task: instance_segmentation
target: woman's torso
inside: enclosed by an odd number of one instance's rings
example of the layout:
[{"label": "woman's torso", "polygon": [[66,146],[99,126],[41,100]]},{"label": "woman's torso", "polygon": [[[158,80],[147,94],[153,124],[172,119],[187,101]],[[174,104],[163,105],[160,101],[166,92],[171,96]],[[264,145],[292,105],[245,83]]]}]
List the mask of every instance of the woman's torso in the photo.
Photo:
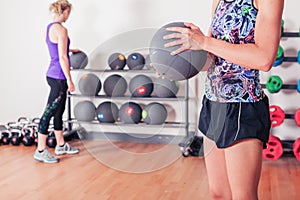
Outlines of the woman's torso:
[{"label": "woman's torso", "polygon": [[[245,67],[234,64],[220,57],[215,56],[215,65],[214,65],[208,69],[205,91],[207,98],[213,101],[226,102],[255,102],[261,100],[263,97],[263,91],[260,85],[259,75],[259,71],[250,69],[250,70],[245,69]],[[238,44],[255,43],[254,33],[255,29],[256,18],[258,11],[255,7],[252,0],[236,0],[232,1],[220,0],[215,12],[212,22],[212,34],[214,38],[226,41],[231,43]],[[252,58],[249,55],[249,59],[256,59]]]},{"label": "woman's torso", "polygon": [[[58,22],[51,22],[47,27],[46,37],[46,41],[48,48],[51,60],[46,74],[47,77],[58,79],[65,80],[66,78],[62,69],[59,59],[58,44],[54,42],[51,41],[49,35],[50,29],[53,24],[61,24]],[[69,52],[70,40],[68,37],[67,49],[66,49],[68,57],[69,67],[70,65],[70,60],[68,52]]]}]

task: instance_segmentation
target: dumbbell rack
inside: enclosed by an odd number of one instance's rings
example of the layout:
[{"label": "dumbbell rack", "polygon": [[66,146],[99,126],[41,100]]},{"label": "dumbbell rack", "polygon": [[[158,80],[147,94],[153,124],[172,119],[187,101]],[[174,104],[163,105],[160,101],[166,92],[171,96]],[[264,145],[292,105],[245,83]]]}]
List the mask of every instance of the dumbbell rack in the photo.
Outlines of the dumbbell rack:
[{"label": "dumbbell rack", "polygon": [[[91,140],[101,140],[109,138],[111,140],[135,142],[158,143],[172,143],[177,144],[183,141],[187,137],[194,134],[190,132],[189,111],[189,81],[184,79],[184,96],[179,96],[170,98],[150,97],[134,97],[130,96],[114,97],[103,95],[91,96],[87,96],[79,94],[68,94],[68,108],[67,106],[68,114],[68,130],[74,130],[73,125],[76,124],[81,128],[86,125],[103,126],[112,128],[116,126],[121,127],[126,127],[130,126],[134,128],[161,128],[177,128],[184,128],[184,135],[163,135],[157,134],[150,137],[145,134],[131,132],[126,134],[119,132],[107,132],[89,131],[80,136],[84,139]],[[184,121],[180,122],[166,122],[162,125],[149,125],[142,122],[135,124],[125,124],[118,121],[114,123],[99,123],[96,119],[91,122],[85,122],[77,121],[72,115],[72,98],[78,98],[108,100],[113,100],[128,101],[128,99],[135,101],[141,102],[154,101],[168,101],[172,102],[177,101],[184,102]],[[146,69],[140,70],[126,70],[128,69],[119,70],[103,69],[105,70],[97,69],[78,69],[71,71],[87,72],[91,72],[96,74],[103,73],[127,73],[150,74],[154,74],[153,70]]]},{"label": "dumbbell rack", "polygon": [[281,36],[282,37],[289,37],[287,38],[294,37],[300,37],[300,31],[298,32],[283,32]]},{"label": "dumbbell rack", "polygon": [[[282,146],[284,156],[285,155],[294,155],[295,157],[293,150],[293,146],[295,142],[295,140],[281,140],[280,142]],[[300,31],[298,32],[284,32],[282,26],[282,32],[281,37],[289,38],[293,38],[300,37]],[[297,56],[291,57],[284,57],[282,60],[282,62],[293,62],[297,63],[297,61],[300,65],[299,59],[300,60],[299,55],[300,57],[300,50],[298,53],[298,58]],[[289,89],[298,90],[299,85],[300,81],[297,82],[299,83],[293,84],[282,84],[281,90],[282,89]],[[285,114],[284,118],[287,119],[294,119],[294,115],[292,114]],[[261,84],[262,88],[266,88],[266,84]],[[296,157],[300,162],[299,158],[299,155],[297,155]],[[272,144],[271,147],[269,148],[272,148]],[[276,67],[276,65],[273,66]],[[276,159],[275,159],[273,160],[278,160]],[[278,139],[280,140],[279,137]],[[270,160],[272,160],[271,158]],[[272,152],[271,153],[272,155]]]}]

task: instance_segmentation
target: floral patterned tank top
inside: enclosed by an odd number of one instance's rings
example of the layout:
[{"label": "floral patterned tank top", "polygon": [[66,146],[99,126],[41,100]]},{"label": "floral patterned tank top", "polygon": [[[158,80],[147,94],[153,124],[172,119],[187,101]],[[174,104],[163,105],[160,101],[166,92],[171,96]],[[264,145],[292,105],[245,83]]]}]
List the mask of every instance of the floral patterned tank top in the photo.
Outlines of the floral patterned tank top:
[{"label": "floral patterned tank top", "polygon": [[[221,102],[255,102],[261,100],[264,96],[263,91],[260,85],[259,72],[258,70],[247,70],[245,67],[234,64],[220,57],[216,56],[215,59],[215,65],[213,65],[208,69],[205,90],[206,96],[209,100]],[[237,44],[254,43],[255,41],[254,35],[257,12],[259,11],[254,7],[253,0],[234,0],[232,1],[220,0],[219,4],[216,9],[212,23],[212,34],[214,38]],[[250,56],[249,59],[253,59]]]}]

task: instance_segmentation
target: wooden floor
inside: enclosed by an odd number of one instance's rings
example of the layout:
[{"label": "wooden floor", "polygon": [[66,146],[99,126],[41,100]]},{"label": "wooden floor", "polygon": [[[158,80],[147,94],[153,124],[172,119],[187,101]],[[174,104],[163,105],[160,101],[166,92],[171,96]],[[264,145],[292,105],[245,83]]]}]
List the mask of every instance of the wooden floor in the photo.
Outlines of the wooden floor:
[{"label": "wooden floor", "polygon": [[[34,147],[4,145],[0,146],[0,200],[18,200],[23,199],[27,200],[61,199],[66,200],[70,199],[75,200],[86,199],[104,200],[108,199],[113,200],[182,200],[209,199],[207,177],[203,158],[191,157],[183,158],[177,145],[170,145],[135,143],[107,142],[100,141],[94,142],[83,142],[79,140],[74,140],[70,142],[82,150],[78,155],[66,156],[61,156],[61,162],[56,164],[47,164],[36,162],[33,158]],[[284,157],[277,161],[264,161],[261,181],[259,187],[259,197],[263,200],[292,200],[300,199],[300,163],[293,157]]]}]

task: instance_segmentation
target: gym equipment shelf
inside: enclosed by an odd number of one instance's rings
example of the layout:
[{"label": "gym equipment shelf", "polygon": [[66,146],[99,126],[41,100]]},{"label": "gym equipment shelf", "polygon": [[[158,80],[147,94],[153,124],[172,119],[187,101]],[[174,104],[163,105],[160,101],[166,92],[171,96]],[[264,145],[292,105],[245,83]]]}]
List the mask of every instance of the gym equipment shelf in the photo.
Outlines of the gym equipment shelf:
[{"label": "gym equipment shelf", "polygon": [[[299,162],[300,160],[300,142],[299,138],[296,140],[279,140],[281,138],[270,135],[270,137],[266,148],[263,153],[263,157],[268,160],[278,160],[282,155],[287,154],[292,154],[296,157]],[[298,111],[294,114],[287,114],[278,106],[274,106],[279,108],[278,111],[276,109],[276,113],[272,114],[271,119],[272,120],[272,117],[275,123],[272,122],[272,128],[281,125],[284,119],[294,119],[299,127]],[[278,59],[277,57],[273,66],[275,67],[279,65],[283,62],[298,62],[300,65],[300,51],[298,51],[298,57],[286,57],[283,55],[283,51],[282,47],[280,53],[280,45],[276,56],[281,55]],[[277,93],[281,89],[293,89],[299,92],[300,88],[299,86],[300,82],[298,80],[298,84],[282,84],[282,80],[280,80],[281,84],[276,91],[268,91],[271,93]],[[283,27],[284,21],[282,21],[282,31],[281,38],[295,38],[300,37],[300,28],[298,32],[285,32]],[[267,83],[265,84],[261,84],[262,88],[267,89]]]},{"label": "gym equipment shelf", "polygon": [[[167,128],[184,128],[184,136],[173,135],[156,135],[149,138],[149,142],[153,142],[161,143],[161,140],[171,140],[166,142],[174,141],[178,143],[183,140],[187,137],[195,133],[190,133],[189,126],[192,123],[189,123],[189,80],[183,80],[185,87],[184,92],[184,96],[179,96],[167,98],[158,97],[154,96],[148,97],[142,97],[122,96],[114,97],[103,95],[90,96],[79,94],[74,93],[74,94],[69,93],[67,99],[68,97],[68,108],[67,106],[68,114],[68,124],[69,130],[73,130],[72,129],[73,124],[80,124],[101,125],[106,127],[113,126],[120,126],[124,127],[126,126],[136,128],[134,127],[151,128],[158,128],[162,127]],[[181,122],[170,122],[166,121],[161,125],[149,125],[140,121],[138,124],[126,124],[122,122],[108,123],[101,123],[95,120],[91,122],[78,121],[72,117],[72,108],[71,99],[73,98],[89,98],[104,99],[125,100],[140,101],[138,102],[149,101],[168,101],[173,102],[177,101],[184,102],[184,120]],[[135,70],[129,69],[131,70],[124,69],[120,70],[104,69],[92,69],[72,69],[72,71],[79,72],[86,72],[105,73],[124,73],[141,74],[146,73],[155,74],[155,71],[149,69]],[[142,135],[139,133],[130,133],[129,139],[124,136],[120,136],[120,133],[113,132],[113,133],[104,131],[106,132],[102,132],[102,135],[111,134],[115,138],[120,138],[126,141],[136,141],[136,138],[133,138],[132,135]],[[99,136],[99,132],[94,133],[88,133],[94,135],[89,138],[97,138],[106,139],[102,136]],[[148,142],[147,138],[141,141]],[[180,139],[175,141],[174,138]]]},{"label": "gym equipment shelf", "polygon": [[69,96],[80,97],[87,98],[91,98],[108,99],[125,100],[131,99],[131,100],[148,101],[181,101],[185,100],[185,97],[183,96],[179,96],[167,98],[153,96],[151,97],[141,97],[123,96],[116,96],[110,97],[112,96],[102,95],[90,96],[78,94],[69,94]]},{"label": "gym equipment shelf", "polygon": [[283,32],[281,37],[300,37],[300,32]]}]

